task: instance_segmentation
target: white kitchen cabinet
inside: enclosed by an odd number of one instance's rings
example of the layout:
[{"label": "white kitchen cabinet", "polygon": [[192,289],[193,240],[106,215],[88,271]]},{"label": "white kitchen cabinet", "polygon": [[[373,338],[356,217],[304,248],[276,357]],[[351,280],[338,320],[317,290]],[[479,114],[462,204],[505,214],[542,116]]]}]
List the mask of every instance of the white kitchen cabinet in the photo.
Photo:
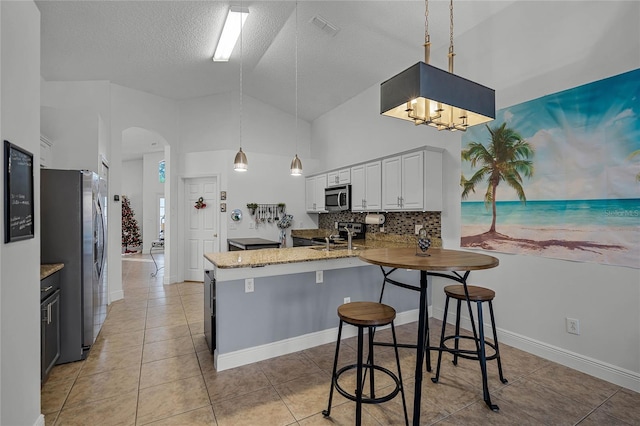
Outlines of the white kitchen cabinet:
[{"label": "white kitchen cabinet", "polygon": [[327,177],[327,186],[329,187],[339,185],[346,185],[351,183],[351,169],[347,168],[349,169],[344,169],[336,171],[328,172]]},{"label": "white kitchen cabinet", "polygon": [[315,176],[306,178],[305,185],[305,205],[308,213],[317,213],[326,211],[324,202],[325,190],[327,186],[327,175],[325,174]]},{"label": "white kitchen cabinet", "polygon": [[441,151],[421,150],[383,159],[382,164],[382,210],[423,211],[442,211],[442,155]]},{"label": "white kitchen cabinet", "polygon": [[382,181],[381,168],[381,162],[377,161],[352,167],[350,171],[351,173],[351,194],[352,202],[351,211],[377,211],[381,210],[381,185]]},{"label": "white kitchen cabinet", "polygon": [[382,159],[383,180],[382,178],[382,205],[384,210],[397,210],[401,209],[400,199],[402,190],[402,160],[400,155],[395,157]]},{"label": "white kitchen cabinet", "polygon": [[441,212],[443,209],[443,159],[442,150],[437,150],[425,149],[424,153],[425,157],[425,165],[424,169],[425,173],[424,182],[424,211],[437,211]]}]

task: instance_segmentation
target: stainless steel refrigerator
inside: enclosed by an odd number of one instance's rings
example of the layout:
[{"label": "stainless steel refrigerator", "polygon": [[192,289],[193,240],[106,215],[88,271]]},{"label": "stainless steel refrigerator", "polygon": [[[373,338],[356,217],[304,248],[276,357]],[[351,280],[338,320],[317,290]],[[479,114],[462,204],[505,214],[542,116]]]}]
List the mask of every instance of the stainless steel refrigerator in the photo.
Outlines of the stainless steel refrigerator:
[{"label": "stainless steel refrigerator", "polygon": [[41,169],[41,264],[64,263],[64,267],[60,272],[60,355],[57,364],[85,359],[98,334],[105,319],[107,311],[107,284],[106,257],[107,225],[106,221],[107,191],[106,181],[91,171]]}]

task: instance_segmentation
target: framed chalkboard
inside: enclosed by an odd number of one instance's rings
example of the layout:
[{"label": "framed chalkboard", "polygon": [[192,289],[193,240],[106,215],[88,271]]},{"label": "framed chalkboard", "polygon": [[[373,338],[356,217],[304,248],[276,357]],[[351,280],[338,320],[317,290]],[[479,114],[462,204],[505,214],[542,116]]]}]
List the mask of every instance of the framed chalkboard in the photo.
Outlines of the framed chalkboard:
[{"label": "framed chalkboard", "polygon": [[34,238],[34,195],[33,154],[5,140],[4,145],[5,173],[4,178],[5,186],[4,190],[5,198],[4,202],[5,220],[5,243]]}]

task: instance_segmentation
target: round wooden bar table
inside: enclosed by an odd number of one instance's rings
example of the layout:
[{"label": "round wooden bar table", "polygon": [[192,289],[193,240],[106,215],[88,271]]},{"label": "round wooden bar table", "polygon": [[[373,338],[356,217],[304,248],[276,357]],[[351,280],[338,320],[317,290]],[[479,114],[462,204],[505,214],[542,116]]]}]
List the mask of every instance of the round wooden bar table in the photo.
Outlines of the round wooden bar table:
[{"label": "round wooden bar table", "polygon": [[[392,248],[370,249],[363,251],[359,258],[364,261],[381,267],[384,278],[384,282],[405,288],[420,291],[416,366],[415,371],[415,385],[413,419],[413,425],[420,425],[420,409],[422,382],[422,370],[425,350],[429,353],[429,341],[425,342],[428,326],[427,277],[432,276],[444,277],[459,282],[464,286],[471,323],[477,347],[478,353],[484,352],[484,346],[478,344],[477,333],[467,289],[466,281],[470,271],[488,269],[498,266],[499,262],[497,258],[479,253],[438,248],[430,248],[427,252],[430,256],[417,256],[415,247],[410,248]],[[388,276],[398,268],[420,270],[420,280],[419,287],[393,280]],[[487,382],[486,363],[480,362],[482,374],[484,399],[488,406],[498,408],[491,404]],[[385,271],[384,267],[393,268],[389,271]],[[430,360],[428,360],[428,369],[430,372]]]}]

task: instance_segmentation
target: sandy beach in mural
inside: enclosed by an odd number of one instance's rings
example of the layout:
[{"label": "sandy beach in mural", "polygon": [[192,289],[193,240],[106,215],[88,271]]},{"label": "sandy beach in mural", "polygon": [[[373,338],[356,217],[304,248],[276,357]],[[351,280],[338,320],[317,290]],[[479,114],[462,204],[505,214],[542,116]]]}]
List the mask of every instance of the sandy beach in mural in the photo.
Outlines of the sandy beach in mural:
[{"label": "sandy beach in mural", "polygon": [[487,233],[488,225],[463,225],[461,232],[461,247],[490,250],[499,252],[541,256],[559,259],[602,263],[640,268],[640,227],[629,227],[617,228],[592,226],[569,229],[558,227],[540,227],[521,225],[498,225],[496,233]]}]

